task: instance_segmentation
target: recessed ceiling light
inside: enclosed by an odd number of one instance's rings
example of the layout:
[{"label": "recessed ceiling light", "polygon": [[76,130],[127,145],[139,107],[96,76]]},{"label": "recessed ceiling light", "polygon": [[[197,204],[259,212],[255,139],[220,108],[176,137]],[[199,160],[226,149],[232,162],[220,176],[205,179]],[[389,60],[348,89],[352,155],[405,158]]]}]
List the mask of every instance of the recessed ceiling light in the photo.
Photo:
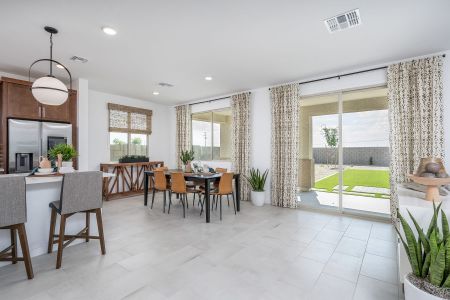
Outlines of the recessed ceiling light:
[{"label": "recessed ceiling light", "polygon": [[118,32],[114,29],[110,27],[102,27],[102,30],[105,34],[110,35],[116,35],[117,33]]},{"label": "recessed ceiling light", "polygon": [[204,79],[207,81],[211,81],[213,78],[210,76],[206,76]]},{"label": "recessed ceiling light", "polygon": [[56,67],[60,69],[64,69],[64,67],[62,65],[58,64],[56,64]]},{"label": "recessed ceiling light", "polygon": [[154,95],[158,95],[161,94],[157,91],[154,91],[153,94]]}]

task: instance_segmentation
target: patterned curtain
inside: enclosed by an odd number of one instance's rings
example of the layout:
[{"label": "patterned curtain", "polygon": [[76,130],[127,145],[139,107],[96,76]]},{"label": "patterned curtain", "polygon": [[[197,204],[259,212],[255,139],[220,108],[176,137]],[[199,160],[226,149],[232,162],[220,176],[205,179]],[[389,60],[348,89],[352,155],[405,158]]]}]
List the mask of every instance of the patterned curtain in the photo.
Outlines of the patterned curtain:
[{"label": "patterned curtain", "polygon": [[297,207],[298,164],[299,140],[299,84],[291,84],[272,88],[271,88],[272,114],[272,137],[271,192],[272,205],[293,208]]},{"label": "patterned curtain", "polygon": [[180,158],[181,151],[191,150],[191,109],[189,105],[176,106],[176,153],[177,157],[176,158],[178,169],[181,169],[182,165]]},{"label": "patterned curtain", "polygon": [[388,92],[390,131],[391,162],[390,166],[391,178],[391,213],[394,220],[396,219],[396,212],[398,205],[397,184],[407,181],[406,175],[415,171],[419,164],[421,158],[430,156],[443,158],[444,154],[443,109],[442,57],[438,56],[395,64],[388,67]]},{"label": "patterned curtain", "polygon": [[232,161],[235,172],[241,174],[240,181],[240,190],[241,200],[249,200],[250,187],[246,179],[242,175],[249,175],[250,153],[250,126],[249,122],[250,110],[250,92],[231,96],[231,106],[233,119],[232,132]]}]

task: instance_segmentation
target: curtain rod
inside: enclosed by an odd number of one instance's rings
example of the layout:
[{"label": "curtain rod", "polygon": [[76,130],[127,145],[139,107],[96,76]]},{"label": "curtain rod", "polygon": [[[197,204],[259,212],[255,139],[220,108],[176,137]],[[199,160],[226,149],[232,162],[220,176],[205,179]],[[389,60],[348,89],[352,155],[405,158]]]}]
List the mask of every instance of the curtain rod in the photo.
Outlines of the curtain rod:
[{"label": "curtain rod", "polygon": [[[342,77],[358,74],[368,72],[384,69],[388,68],[388,66],[384,66],[380,67],[374,68],[364,70],[347,73],[322,78],[306,81],[297,83],[300,84],[298,85],[316,82],[326,80],[337,78],[339,79]],[[445,58],[446,56],[446,54],[442,54],[441,56]]]},{"label": "curtain rod", "polygon": [[[215,101],[227,99],[232,97],[232,94],[231,96],[223,97],[218,98],[209,100],[201,101],[193,103],[189,103],[189,105],[193,105],[205,103],[213,102]],[[247,93],[251,94],[251,92],[247,92]]]}]

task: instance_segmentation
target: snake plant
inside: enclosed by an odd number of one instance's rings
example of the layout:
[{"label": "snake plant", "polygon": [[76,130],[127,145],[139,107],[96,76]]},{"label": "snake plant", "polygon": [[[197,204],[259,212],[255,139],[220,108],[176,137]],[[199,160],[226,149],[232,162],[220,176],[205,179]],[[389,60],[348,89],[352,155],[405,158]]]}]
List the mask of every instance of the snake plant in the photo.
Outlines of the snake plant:
[{"label": "snake plant", "polygon": [[[444,211],[440,209],[442,203],[437,206],[433,203],[433,208],[434,212],[426,234],[409,211],[407,212],[412,221],[417,232],[417,239],[415,236],[413,230],[406,221],[402,215],[398,212],[398,216],[403,229],[405,240],[396,227],[396,229],[407,254],[413,273],[416,277],[427,280],[432,284],[438,287],[450,288],[450,237],[448,220]],[[442,229],[441,234],[438,224],[438,218],[439,212],[441,213]]]},{"label": "snake plant", "polygon": [[264,191],[264,188],[268,173],[268,169],[263,173],[262,173],[257,169],[252,168],[249,172],[250,176],[248,176],[244,175],[244,176],[251,186],[253,191],[260,192]]}]

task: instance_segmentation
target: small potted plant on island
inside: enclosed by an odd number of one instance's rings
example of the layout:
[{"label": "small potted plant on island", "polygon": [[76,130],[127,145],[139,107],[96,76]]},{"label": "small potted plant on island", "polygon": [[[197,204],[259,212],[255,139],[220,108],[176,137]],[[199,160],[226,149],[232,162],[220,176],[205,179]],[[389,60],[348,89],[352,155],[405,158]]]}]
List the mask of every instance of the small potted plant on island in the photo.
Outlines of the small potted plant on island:
[{"label": "small potted plant on island", "polygon": [[268,169],[263,173],[262,173],[257,169],[252,168],[250,171],[250,176],[244,176],[250,185],[252,190],[251,193],[251,201],[253,205],[258,206],[263,206],[265,202],[265,192],[264,188],[268,173]]},{"label": "small potted plant on island", "polygon": [[[404,281],[405,300],[421,300],[450,299],[450,233],[448,221],[444,211],[440,210],[441,204],[436,208],[433,202],[434,213],[427,231],[428,232],[424,232],[410,212],[408,212],[417,233],[417,235],[399,212],[398,215],[399,219],[403,229],[404,236],[397,230],[399,236],[407,254],[413,272],[405,276]],[[442,233],[438,225],[438,217],[441,211]]]},{"label": "small potted plant on island", "polygon": [[53,160],[57,160],[59,154],[62,158],[62,166],[59,171],[62,173],[66,172],[70,172],[74,171],[73,167],[73,163],[72,159],[76,157],[77,153],[75,149],[74,149],[72,145],[64,144],[58,144],[49,150],[48,153],[49,158]]},{"label": "small potted plant on island", "polygon": [[191,173],[192,172],[191,163],[195,158],[194,155],[194,151],[192,150],[184,150],[186,151],[181,151],[180,158],[180,159],[183,164],[183,171],[187,173]]}]

